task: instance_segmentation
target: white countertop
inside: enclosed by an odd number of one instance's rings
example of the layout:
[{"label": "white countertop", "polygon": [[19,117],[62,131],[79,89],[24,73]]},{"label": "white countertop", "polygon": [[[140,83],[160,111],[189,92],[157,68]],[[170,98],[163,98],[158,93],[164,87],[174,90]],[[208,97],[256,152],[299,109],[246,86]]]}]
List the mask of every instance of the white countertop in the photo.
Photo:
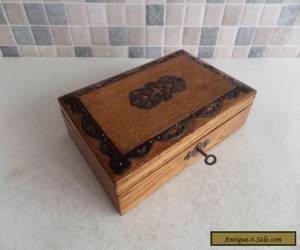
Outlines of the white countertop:
[{"label": "white countertop", "polygon": [[[218,164],[212,167],[206,167],[201,160],[185,170],[126,215],[119,216],[68,135],[60,113],[57,101],[58,96],[121,72],[148,61],[143,59],[59,58],[21,58],[0,60],[0,242],[0,250],[42,250],[46,249],[97,250],[122,249],[203,250],[210,249],[210,230],[298,230],[298,248],[300,243],[300,59],[264,59],[208,60],[214,65],[257,89],[258,93],[253,110],[245,126],[211,151],[218,156]],[[273,249],[274,247],[258,247],[256,249]],[[296,249],[296,247],[285,247],[282,249]],[[224,247],[213,247],[213,249],[224,249]],[[235,247],[225,249],[240,249]]]}]

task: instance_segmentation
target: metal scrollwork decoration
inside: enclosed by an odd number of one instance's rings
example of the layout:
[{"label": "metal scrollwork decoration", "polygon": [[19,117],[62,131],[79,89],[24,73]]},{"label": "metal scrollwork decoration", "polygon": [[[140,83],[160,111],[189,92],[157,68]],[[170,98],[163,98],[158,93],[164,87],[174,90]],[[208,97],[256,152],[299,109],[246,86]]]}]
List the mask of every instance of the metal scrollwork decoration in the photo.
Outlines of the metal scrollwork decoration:
[{"label": "metal scrollwork decoration", "polygon": [[[121,174],[130,167],[132,159],[146,155],[149,152],[156,141],[166,141],[177,140],[185,134],[189,123],[195,119],[202,118],[208,118],[217,114],[223,107],[224,100],[238,98],[242,88],[238,85],[232,90],[203,108],[192,113],[187,117],[181,121],[140,145],[136,148],[123,155],[120,152],[114,145],[99,125],[93,118],[79,99],[80,94],[70,94],[63,97],[64,103],[71,106],[72,112],[81,114],[81,127],[86,134],[91,137],[100,141],[99,147],[102,153],[110,157],[109,164],[115,174]],[[183,79],[173,76],[162,76],[158,81],[146,83],[143,88],[132,91],[129,96],[130,103],[138,108],[149,109],[157,105],[162,101],[166,101],[170,99],[174,93],[182,91],[186,89],[186,84]],[[82,93],[86,93],[84,90]]]},{"label": "metal scrollwork decoration", "polygon": [[218,113],[222,108],[223,106],[223,99],[221,98],[219,99],[218,99],[214,102],[208,105],[201,110],[201,115],[199,116],[207,117],[211,117]]},{"label": "metal scrollwork decoration", "polygon": [[129,98],[130,104],[137,107],[141,109],[150,109],[158,105],[163,101],[167,101],[172,98],[173,94],[182,91],[186,89],[186,84],[184,80],[179,77],[166,75],[161,77],[156,81],[152,81],[145,84],[144,87],[134,90],[129,93]]},{"label": "metal scrollwork decoration", "polygon": [[175,124],[175,125],[165,131],[159,135],[157,136],[157,140],[160,141],[170,141],[175,140],[179,138],[184,134],[186,130],[186,126],[183,124]]}]

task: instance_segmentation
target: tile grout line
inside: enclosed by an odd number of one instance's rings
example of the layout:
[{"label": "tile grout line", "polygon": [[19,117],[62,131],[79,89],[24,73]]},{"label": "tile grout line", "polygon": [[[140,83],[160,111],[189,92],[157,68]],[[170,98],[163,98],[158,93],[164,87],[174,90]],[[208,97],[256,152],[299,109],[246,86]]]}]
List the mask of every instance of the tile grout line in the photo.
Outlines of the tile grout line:
[{"label": "tile grout line", "polygon": [[[111,41],[110,36],[108,22],[109,24],[108,20],[107,5],[105,2],[105,22],[107,25],[107,35],[108,43],[107,47],[111,48]],[[110,48],[109,52],[110,56],[112,56],[112,52]],[[127,19],[127,7],[126,9],[126,21]]]},{"label": "tile grout line", "polygon": [[220,22],[217,27],[218,29],[218,31],[214,47],[214,49],[213,53],[212,58],[218,58],[216,57],[217,45],[217,41],[219,40],[220,32],[220,25],[222,24],[224,16],[225,8],[225,3],[224,1],[223,6],[221,13]]},{"label": "tile grout line", "polygon": [[[258,25],[260,24],[262,19],[266,4],[264,3],[261,13],[260,17],[258,21]],[[272,31],[270,41],[270,45],[271,43],[273,38],[274,30],[275,32],[275,27],[273,28],[272,26]],[[255,30],[254,38],[255,36],[257,31],[257,27]],[[254,41],[253,39],[252,44]],[[265,47],[268,47],[268,43],[267,46]]]},{"label": "tile grout line", "polygon": [[[51,26],[49,20],[48,13],[47,15],[46,6],[44,2],[42,5],[42,7],[43,9],[45,13],[44,12],[46,19],[47,24],[48,22],[48,30],[50,34],[52,40],[52,44],[50,44],[54,47],[56,55],[57,58],[57,53],[56,48],[54,42],[54,40],[50,26]],[[42,57],[44,57],[41,52],[40,55]],[[49,46],[50,48],[50,45],[46,45],[44,46]]]},{"label": "tile grout line", "polygon": [[[125,14],[126,12],[125,17],[126,29],[127,33],[126,31],[127,39],[127,57],[130,58],[129,55],[129,50],[131,46],[129,46],[129,33],[128,26],[126,9],[127,9],[125,5]],[[106,3],[106,7],[108,6]],[[120,4],[115,4],[118,5]]]},{"label": "tile grout line", "polygon": [[[299,48],[299,45],[288,44],[284,45],[274,45],[262,44],[258,44],[253,47],[268,47],[272,48],[276,47],[289,48]],[[88,46],[97,47],[111,47],[115,48],[120,47],[129,47],[126,45],[119,45],[115,46],[103,45],[94,45],[84,44],[83,47],[90,47]],[[237,46],[229,45],[218,45],[220,46],[215,46],[218,47],[226,48],[235,47],[248,47],[252,45],[235,45]],[[145,47],[149,48],[154,47],[160,47],[160,45],[159,44],[155,44],[153,45],[146,46],[142,45],[134,45],[134,47]],[[182,47],[194,48],[199,47],[196,45],[185,45]],[[10,47],[17,46],[17,45],[6,44],[2,44],[1,46]],[[18,46],[27,47],[34,47],[34,45],[18,45]],[[72,47],[72,45],[57,45],[60,47]],[[53,47],[50,45],[40,45],[37,47]],[[212,45],[201,45],[201,47],[212,47]],[[166,47],[179,47],[175,45],[174,45],[170,45]]]},{"label": "tile grout line", "polygon": [[[254,46],[254,43],[255,37],[257,30],[257,26],[256,26],[254,31],[252,37],[250,44],[250,48],[248,54],[248,59],[252,48],[257,46]],[[256,24],[259,24],[261,19],[262,19],[262,14],[265,6],[265,2],[263,6],[262,7],[262,11],[261,9],[260,15],[258,19],[258,23]]]},{"label": "tile grout line", "polygon": [[[108,32],[107,36],[108,34],[108,46],[110,49],[109,54],[110,52],[110,56],[113,56],[112,46],[114,45],[111,45],[110,30],[109,28],[112,27],[122,27],[126,28],[127,26],[127,47],[128,47],[128,25],[126,26],[124,25],[125,26],[120,25],[116,26],[118,25],[113,26],[109,25],[108,10],[108,5],[107,3],[103,3],[105,10],[106,20],[107,26],[103,26],[106,27],[107,27]],[[127,48],[127,56],[129,59],[129,49]],[[127,11],[126,13],[126,21],[127,19]],[[92,27],[94,26],[89,26]],[[100,27],[99,25],[98,27]]]},{"label": "tile grout line", "polygon": [[197,48],[197,57],[199,57],[200,49],[200,45],[201,47],[200,43],[202,34],[202,30],[205,17],[206,7],[206,2],[203,7],[202,13],[202,17],[200,21],[199,28],[200,31],[199,34]]},{"label": "tile grout line", "polygon": [[[91,26],[87,27],[87,32],[88,34],[87,37],[88,35],[89,45],[90,43],[89,47],[93,46],[92,45],[91,36],[90,31],[90,27]],[[87,7],[87,11],[88,23],[90,23],[90,15]],[[93,51],[91,51],[92,55],[93,57]]]},{"label": "tile grout line", "polygon": [[[275,29],[279,27],[276,27],[274,26],[271,37],[270,42],[271,45],[273,40],[273,39],[275,36]],[[276,25],[278,23],[278,19],[280,15],[281,9],[280,11],[277,18],[275,19],[277,20]]]},{"label": "tile grout line", "polygon": [[[207,5],[216,6],[224,4],[228,6],[244,5],[255,6],[261,6],[265,5],[270,6],[289,6],[291,5],[296,6],[300,6],[300,2],[298,3],[290,3],[286,2],[278,3],[247,3],[243,2],[237,3],[233,3],[225,2],[225,1],[221,3],[217,3],[197,2],[189,2],[186,4],[191,5]],[[144,5],[142,4],[151,5],[159,5],[163,3],[159,2],[147,3],[146,1],[142,2],[118,2],[120,3],[112,2],[66,2],[66,1],[63,3],[70,4],[79,5],[84,4],[88,4],[107,5],[105,4],[112,5],[117,5],[121,4],[128,5]],[[58,4],[63,2],[58,2],[52,1],[46,2],[40,1],[42,2],[30,1],[23,2],[21,1],[17,2],[7,1],[1,1],[1,3],[20,4],[18,3],[41,4],[45,3],[50,4]],[[183,5],[182,1],[177,3],[168,2],[168,4],[173,5]]]},{"label": "tile grout line", "polygon": [[166,25],[165,26],[166,20],[166,1],[164,1],[164,14],[163,25],[162,29],[163,27],[162,42],[162,55],[165,55],[165,46],[166,48],[165,43],[165,39]]},{"label": "tile grout line", "polygon": [[[146,27],[143,25],[106,25],[102,24],[96,25],[90,24],[75,24],[59,25],[43,24],[45,25],[37,24],[38,25],[32,24],[34,25],[26,24],[28,25],[20,24],[10,24],[12,25],[6,24],[0,24],[0,28],[2,26],[35,26],[40,27],[45,26],[62,27],[66,26],[83,27],[128,27],[132,28],[141,27]],[[251,27],[258,28],[300,28],[300,25],[241,25],[222,25],[222,24],[217,27],[227,28],[232,27],[236,27],[249,28]],[[216,25],[203,25],[199,26],[195,25],[189,25],[185,27],[189,27],[195,28],[208,27],[216,27]],[[181,27],[181,25],[164,25],[164,27],[168,27],[172,28],[177,27]],[[158,27],[158,25],[148,25],[148,27]],[[163,25],[159,25],[160,28]]]},{"label": "tile grout line", "polygon": [[[246,5],[243,5],[243,6],[240,18],[237,24],[237,28],[238,26],[236,33],[235,32],[234,43],[234,48],[236,45],[239,46],[239,45],[236,44],[236,40],[239,30],[241,26],[242,19],[245,11]],[[233,50],[232,52],[231,59],[233,55]],[[246,58],[248,58],[249,51],[248,53]],[[250,47],[247,45],[245,45],[245,47]]]},{"label": "tile grout line", "polygon": [[[262,6],[262,7],[259,18],[258,17],[257,25],[259,24],[262,18],[265,4]],[[253,37],[253,39],[251,44],[253,47],[254,44],[253,43],[255,39],[258,27],[256,26],[255,31]],[[271,38],[273,33],[274,28],[272,31]]]},{"label": "tile grout line", "polygon": [[[65,2],[66,4],[65,0],[63,0],[65,15],[66,15],[66,19],[68,24],[67,26],[68,30],[69,37],[70,35],[71,46],[73,49],[73,56],[77,56],[75,54],[75,50],[73,38],[71,31],[69,16],[67,12],[66,6]],[[58,53],[58,49],[56,45],[57,56],[59,57]],[[52,33],[52,30],[51,31]]]},{"label": "tile grout line", "polygon": [[[270,41],[270,45],[272,44],[273,38],[275,35],[275,30],[278,28],[287,27],[285,26],[279,26],[278,24],[278,20],[280,16],[280,14],[282,10],[282,5],[280,5],[280,10],[277,17],[276,18],[276,25],[272,26],[274,27],[272,30],[271,38]],[[263,11],[265,8],[266,4],[264,4]],[[262,18],[262,14],[260,20],[261,23]],[[268,50],[265,52],[266,54],[269,49],[265,49]],[[268,48],[270,47],[269,45]]]},{"label": "tile grout line", "polygon": [[180,49],[182,49],[183,43],[182,45],[183,41],[184,27],[185,27],[184,24],[186,13],[187,0],[184,0],[183,10],[182,21],[181,30],[180,39],[179,44],[180,42]]},{"label": "tile grout line", "polygon": [[[234,26],[222,26],[223,20],[223,19],[222,17],[222,21],[220,26],[219,27],[219,31],[217,40],[216,44],[216,48],[221,48],[219,47],[223,48],[224,45],[217,46],[219,45],[220,38],[220,34],[221,34],[220,30],[225,29],[235,29],[235,30],[232,37],[232,44],[228,45],[227,44],[228,48],[231,48],[231,52],[229,57],[228,55],[228,58],[232,58],[233,52],[235,46],[234,45],[237,33],[238,27],[239,27],[238,25]],[[227,6],[224,6],[224,8],[223,12],[224,12],[225,12],[225,7]],[[223,13],[223,18],[224,17],[224,13]]]},{"label": "tile grout line", "polygon": [[[91,50],[92,56],[93,58],[93,52],[91,46],[91,42],[90,27],[94,27],[89,24],[90,22],[90,17],[87,6],[91,3],[84,2],[80,2],[79,5],[83,7],[87,17],[87,24],[73,25],[72,25],[70,21],[70,17],[68,14],[66,7],[66,1],[65,3],[65,8],[67,19],[70,24],[69,26],[69,30],[71,37],[71,42],[73,46],[73,49],[74,57],[77,57],[76,52],[76,47],[89,47]],[[75,43],[73,34],[74,30],[71,29],[74,27],[82,27],[87,28],[88,35],[88,39],[90,42],[90,44],[80,45]],[[70,5],[72,5],[75,3],[71,2],[70,1]],[[104,7],[106,7],[105,5]],[[106,12],[106,9],[105,10]]]},{"label": "tile grout line", "polygon": [[[241,15],[238,21],[237,25],[237,29],[234,36],[234,41],[232,53],[231,58],[232,58],[234,51],[235,47],[241,47],[250,48],[251,44],[249,45],[237,45],[236,42],[237,36],[239,32],[239,29],[242,28],[252,28],[252,27],[256,29],[256,27],[252,26],[245,26],[241,25],[242,20],[245,12],[246,6],[246,4],[244,4],[242,8]],[[248,58],[249,51],[247,55],[247,56],[242,58]]]},{"label": "tile grout line", "polygon": [[35,51],[36,51],[38,58],[40,55],[40,53],[38,47],[36,43],[35,36],[34,38],[33,32],[31,28],[31,23],[30,25],[26,10],[25,9],[24,4],[22,4],[22,5],[24,9],[24,11],[26,15],[26,19],[28,24],[28,28],[32,36],[32,38],[34,42]]}]

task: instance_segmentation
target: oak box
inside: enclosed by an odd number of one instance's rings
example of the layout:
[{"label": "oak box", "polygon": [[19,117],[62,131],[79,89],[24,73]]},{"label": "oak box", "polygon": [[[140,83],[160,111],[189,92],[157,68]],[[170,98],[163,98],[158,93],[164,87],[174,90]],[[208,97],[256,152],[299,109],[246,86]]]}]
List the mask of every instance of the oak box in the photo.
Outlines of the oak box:
[{"label": "oak box", "polygon": [[248,115],[255,97],[256,91],[248,86],[181,50],[121,74],[60,97],[59,101],[64,120],[71,136],[120,214],[125,213],[166,182],[196,160],[203,156],[207,165],[211,165],[217,162],[215,155],[207,155],[206,152],[244,124]]}]

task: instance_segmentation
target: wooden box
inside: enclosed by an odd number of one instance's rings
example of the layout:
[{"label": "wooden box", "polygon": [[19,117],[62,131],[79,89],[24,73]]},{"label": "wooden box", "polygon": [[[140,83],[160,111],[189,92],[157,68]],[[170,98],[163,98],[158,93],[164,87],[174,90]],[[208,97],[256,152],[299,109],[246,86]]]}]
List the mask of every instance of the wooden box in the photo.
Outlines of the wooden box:
[{"label": "wooden box", "polygon": [[[212,155],[206,155],[206,151],[210,149],[244,124],[251,108],[256,91],[246,85],[185,52],[181,50],[116,76],[94,84],[66,95],[59,98],[61,110],[70,135],[78,147],[120,214],[124,214],[150,194],[197,159],[204,155],[206,164],[215,164],[216,158]],[[221,160],[217,165],[222,165]]]}]

